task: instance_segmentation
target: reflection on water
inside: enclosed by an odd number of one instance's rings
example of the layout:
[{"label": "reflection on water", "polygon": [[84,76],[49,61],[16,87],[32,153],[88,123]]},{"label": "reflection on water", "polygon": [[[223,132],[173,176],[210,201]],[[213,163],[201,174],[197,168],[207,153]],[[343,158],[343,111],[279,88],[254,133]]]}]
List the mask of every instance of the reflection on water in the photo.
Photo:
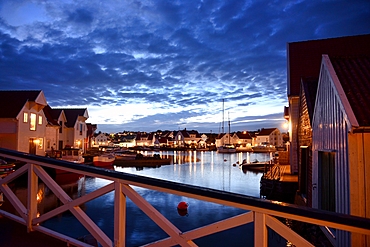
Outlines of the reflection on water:
[{"label": "reflection on water", "polygon": [[[173,164],[154,168],[144,168],[140,170],[133,168],[114,167],[116,171],[124,172],[200,186],[259,197],[260,173],[244,172],[237,166],[233,166],[237,161],[242,162],[243,159],[265,161],[270,159],[269,154],[242,153],[228,154],[219,154],[215,152],[192,152],[160,152],[161,156],[173,157]],[[133,188],[178,228],[182,231],[187,231],[246,212],[243,210],[176,195],[149,190],[138,187]],[[128,198],[126,208],[127,215],[126,220],[126,246],[139,246],[168,236]],[[114,193],[111,192],[82,205],[81,207],[104,232],[112,239],[114,230]],[[253,224],[249,224],[193,241],[200,246],[248,246],[253,245]],[[66,212],[43,223],[45,227],[55,230],[72,237],[77,238],[88,234],[84,227],[79,223],[71,213]],[[111,182],[106,180],[88,177],[84,177],[77,180],[77,182],[64,185],[63,189],[73,198],[80,197],[106,185]],[[56,205],[61,203],[47,187],[40,184],[40,203],[43,202],[45,208],[38,208],[41,214],[47,212]],[[273,234],[270,234],[269,246],[285,246],[281,238]],[[177,208],[179,202],[186,202],[188,207],[186,216],[179,215]],[[26,193],[24,188],[13,188],[20,193]]]}]

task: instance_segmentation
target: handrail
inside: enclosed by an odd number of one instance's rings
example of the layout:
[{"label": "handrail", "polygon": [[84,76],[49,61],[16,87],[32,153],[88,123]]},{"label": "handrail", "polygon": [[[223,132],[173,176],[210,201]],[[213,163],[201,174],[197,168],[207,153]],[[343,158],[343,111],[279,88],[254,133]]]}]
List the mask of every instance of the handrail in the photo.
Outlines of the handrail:
[{"label": "handrail", "polygon": [[[182,184],[177,182],[167,181],[159,179],[130,174],[84,165],[77,164],[45,157],[0,148],[0,156],[38,165],[54,168],[62,169],[91,176],[107,179],[119,184],[124,185],[120,190],[123,194],[132,192],[125,187],[127,185],[139,186],[140,187],[189,197],[252,211],[255,213],[255,223],[259,218],[259,214],[283,217],[313,224],[331,227],[342,230],[355,232],[370,235],[370,219],[366,218],[315,209],[292,204],[256,198],[240,194],[192,185]],[[0,180],[0,190],[3,191],[3,184],[8,182],[8,177]],[[111,190],[119,188],[116,186],[112,186]],[[273,224],[270,220],[266,220],[266,224],[268,223]],[[260,224],[255,224],[256,228]]]}]

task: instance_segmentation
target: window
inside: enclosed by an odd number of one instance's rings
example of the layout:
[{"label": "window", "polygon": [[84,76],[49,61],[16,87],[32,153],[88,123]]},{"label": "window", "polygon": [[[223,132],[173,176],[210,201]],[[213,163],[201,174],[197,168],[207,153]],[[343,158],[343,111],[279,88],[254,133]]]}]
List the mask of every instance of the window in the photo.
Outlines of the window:
[{"label": "window", "polygon": [[25,123],[29,122],[28,121],[28,113],[26,112],[24,112],[23,121]]},{"label": "window", "polygon": [[63,122],[61,121],[59,121],[60,128],[59,129],[59,133],[62,133],[63,127]]},{"label": "window", "polygon": [[30,130],[36,130],[36,114],[32,113],[30,115]]},{"label": "window", "polygon": [[39,115],[38,120],[38,124],[41,125],[42,125],[43,119],[41,115]]}]

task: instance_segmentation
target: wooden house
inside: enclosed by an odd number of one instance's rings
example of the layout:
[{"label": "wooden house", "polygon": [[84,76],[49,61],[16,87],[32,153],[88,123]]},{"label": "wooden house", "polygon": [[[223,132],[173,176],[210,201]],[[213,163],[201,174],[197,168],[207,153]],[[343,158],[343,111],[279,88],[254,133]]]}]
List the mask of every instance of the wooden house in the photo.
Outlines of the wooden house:
[{"label": "wooden house", "polygon": [[260,132],[256,134],[256,142],[255,146],[268,145],[270,145],[274,147],[278,146],[282,146],[283,144],[282,136],[279,129],[277,128],[262,128]]},{"label": "wooden house", "polygon": [[39,90],[26,90],[22,91],[0,91],[0,103],[2,106],[0,109],[0,147],[38,155],[45,155],[45,145],[46,121],[43,109],[47,104],[43,91]]},{"label": "wooden house", "polygon": [[289,122],[289,154],[290,168],[291,172],[295,174],[298,173],[299,155],[298,136],[297,132],[299,117],[299,110],[300,100],[299,95],[300,91],[301,79],[309,77],[318,77],[320,71],[321,57],[324,53],[330,56],[340,56],[370,54],[370,34],[365,35],[362,35],[316,40],[293,42],[287,44],[287,91],[289,106],[288,108],[289,116],[284,115]]},{"label": "wooden house", "polygon": [[311,207],[312,205],[312,122],[315,104],[318,81],[318,78],[312,78],[302,78],[300,90],[300,95],[299,118],[297,131],[298,137],[299,156],[298,183],[298,188],[296,200],[298,204]]},{"label": "wooden house", "polygon": [[155,138],[154,134],[152,133],[142,132],[138,132],[135,139],[136,143],[135,145],[137,146],[146,147],[150,147],[154,146]]},{"label": "wooden house", "polygon": [[57,116],[62,128],[59,133],[59,149],[68,147],[81,149],[84,153],[87,150],[89,141],[88,140],[87,132],[88,130],[87,126],[86,121],[89,117],[88,113],[87,108],[53,108],[53,113]]},{"label": "wooden house", "polygon": [[[312,124],[312,146],[313,172],[312,181],[314,186],[312,193],[312,204],[315,208],[370,218],[370,99],[370,56],[346,56],[342,57],[323,55],[322,60],[315,107]],[[367,246],[370,242],[370,236],[355,234],[350,235],[346,232],[325,229],[328,233],[328,238],[332,240],[335,246]]]},{"label": "wooden house", "polygon": [[198,131],[194,130],[189,131],[185,128],[184,130],[178,131],[175,133],[174,134],[174,145],[177,147],[183,147],[187,146],[189,147],[196,148],[199,144],[199,143],[202,139],[202,138]]}]

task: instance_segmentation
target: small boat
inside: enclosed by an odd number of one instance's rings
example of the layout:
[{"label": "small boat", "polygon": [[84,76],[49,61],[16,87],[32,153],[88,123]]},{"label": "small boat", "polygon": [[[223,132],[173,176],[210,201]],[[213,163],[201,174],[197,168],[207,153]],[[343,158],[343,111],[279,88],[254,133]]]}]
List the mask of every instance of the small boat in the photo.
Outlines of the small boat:
[{"label": "small boat", "polygon": [[218,147],[217,151],[220,153],[235,153],[236,151],[236,149],[234,145],[227,144],[219,147]]},{"label": "small boat", "polygon": [[111,154],[102,154],[104,155],[94,156],[93,159],[93,165],[97,167],[107,167],[112,166],[115,160],[115,155]]},{"label": "small boat", "polygon": [[15,171],[15,164],[11,163],[11,164],[8,163],[4,160],[0,159],[0,176],[1,178],[6,176]]}]

